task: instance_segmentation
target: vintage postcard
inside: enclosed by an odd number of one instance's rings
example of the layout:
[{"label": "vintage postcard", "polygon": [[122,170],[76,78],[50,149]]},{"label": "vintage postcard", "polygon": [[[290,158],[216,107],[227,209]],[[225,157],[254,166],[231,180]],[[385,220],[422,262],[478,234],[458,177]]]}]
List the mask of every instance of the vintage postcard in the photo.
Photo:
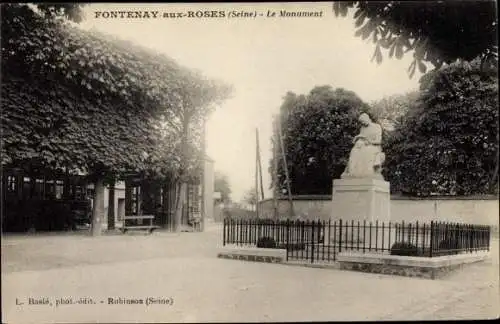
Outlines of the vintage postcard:
[{"label": "vintage postcard", "polygon": [[1,5],[1,187],[2,323],[128,323],[352,321],[493,319],[499,317],[498,86],[498,20],[495,1],[334,1],[330,2],[194,3],[13,3]]}]

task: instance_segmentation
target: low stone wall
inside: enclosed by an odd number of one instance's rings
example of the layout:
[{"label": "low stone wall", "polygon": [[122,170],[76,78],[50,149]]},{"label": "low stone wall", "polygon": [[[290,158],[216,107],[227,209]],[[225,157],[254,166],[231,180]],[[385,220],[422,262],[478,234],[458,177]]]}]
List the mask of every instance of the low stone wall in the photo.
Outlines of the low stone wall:
[{"label": "low stone wall", "polygon": [[220,258],[241,260],[258,262],[277,263],[281,263],[286,261],[286,249],[270,249],[264,248],[242,247],[223,247],[218,253],[217,257]]},{"label": "low stone wall", "polygon": [[290,265],[295,265],[318,268],[324,268],[357,271],[363,272],[411,277],[417,277],[429,279],[438,279],[453,271],[461,268],[467,264],[483,261],[490,257],[489,252],[476,252],[472,254],[463,254],[430,258],[422,257],[395,256],[391,255],[371,253],[349,252],[338,253],[336,262],[324,262],[310,263],[305,260],[297,261],[286,261],[286,249],[272,249],[249,247],[224,247],[218,253],[217,258],[258,262],[275,263]]},{"label": "low stone wall", "polygon": [[441,278],[450,272],[460,268],[466,264],[483,261],[489,257],[489,252],[478,252],[471,254],[463,254],[430,258],[422,257],[411,257],[363,253],[345,252],[337,255],[337,261],[340,265],[340,269],[382,274],[433,279]]},{"label": "low stone wall", "polygon": [[[413,198],[391,195],[390,214],[391,221],[396,222],[405,221],[418,222],[442,221],[488,225],[492,226],[494,231],[498,231],[499,219],[499,204],[498,197],[492,196],[470,197],[443,197]],[[296,214],[301,216],[302,219],[320,220],[328,220],[334,213],[336,218],[342,218],[342,210],[336,210],[332,211],[332,206],[331,195],[305,195],[293,197],[294,210]],[[260,213],[261,217],[273,217],[274,212],[272,199],[268,199],[260,202]],[[281,218],[287,218],[289,214],[290,203],[284,198],[279,200],[279,214]]]}]

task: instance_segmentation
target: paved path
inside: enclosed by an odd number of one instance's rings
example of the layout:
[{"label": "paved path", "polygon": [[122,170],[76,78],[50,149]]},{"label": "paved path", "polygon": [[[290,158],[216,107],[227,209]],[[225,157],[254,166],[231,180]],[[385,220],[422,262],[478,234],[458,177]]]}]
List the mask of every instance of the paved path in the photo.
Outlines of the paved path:
[{"label": "paved path", "polygon": [[[215,258],[220,233],[218,228],[212,227],[205,233],[158,233],[151,236],[138,235],[110,236],[95,238],[81,236],[23,237],[14,236],[2,239],[2,310],[4,323],[76,322],[201,322],[220,321],[233,322],[373,320],[473,319],[498,317],[498,257],[487,263],[472,265],[442,280],[430,280],[331,270],[227,260]],[[16,305],[16,298],[23,303],[30,297],[49,297],[53,303],[58,297],[92,297],[98,304],[86,305]],[[107,305],[108,297],[137,298],[157,297],[172,298],[174,305]]]}]

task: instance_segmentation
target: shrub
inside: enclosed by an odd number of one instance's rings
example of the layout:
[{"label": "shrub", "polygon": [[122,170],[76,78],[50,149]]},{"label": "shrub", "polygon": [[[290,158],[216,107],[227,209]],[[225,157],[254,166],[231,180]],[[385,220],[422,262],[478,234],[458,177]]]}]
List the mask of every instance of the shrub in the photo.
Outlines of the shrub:
[{"label": "shrub", "polygon": [[260,248],[277,248],[277,245],[274,239],[270,237],[262,237],[258,239],[257,243],[257,247]]},{"label": "shrub", "polygon": [[418,248],[414,245],[410,243],[406,242],[397,242],[392,245],[390,254],[392,255],[407,256],[420,256],[420,254]]},{"label": "shrub", "polygon": [[428,196],[432,194],[463,196],[477,194],[495,194],[498,187],[498,90],[498,75],[496,71],[488,71],[482,68],[479,61],[452,64],[428,73],[422,77],[420,86],[422,91],[417,101],[383,143],[383,150],[386,155],[383,170],[386,180],[391,183],[391,191],[413,196]]},{"label": "shrub", "polygon": [[288,245],[285,243],[280,243],[279,245],[278,243],[278,248],[282,249],[286,249],[289,251],[305,250],[305,243],[289,243]]},{"label": "shrub", "polygon": [[440,255],[458,254],[458,250],[456,250],[461,248],[461,245],[458,241],[458,245],[456,241],[457,240],[450,238],[446,238],[448,239],[444,239],[439,243],[438,247],[438,251],[437,251],[433,254]]}]

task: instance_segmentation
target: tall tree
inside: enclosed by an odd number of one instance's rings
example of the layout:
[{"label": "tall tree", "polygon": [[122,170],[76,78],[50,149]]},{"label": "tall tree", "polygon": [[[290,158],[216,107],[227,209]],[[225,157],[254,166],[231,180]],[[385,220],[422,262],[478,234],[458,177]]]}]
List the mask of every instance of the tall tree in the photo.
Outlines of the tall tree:
[{"label": "tall tree", "polygon": [[251,208],[256,208],[257,202],[258,202],[256,190],[255,188],[250,188],[245,194],[243,198],[243,201],[247,204],[251,206],[253,207]]},{"label": "tall tree", "polygon": [[414,59],[409,68],[409,73],[412,77],[417,67],[422,74],[426,72],[425,61],[437,68],[460,59],[469,61],[477,57],[481,58],[482,62],[498,61],[497,27],[498,23],[496,1],[485,1],[338,1],[333,4],[335,15],[347,16],[349,9],[354,9],[355,26],[358,28],[354,36],[367,40],[371,38],[376,47],[372,58],[378,63],[382,62],[382,50],[386,50],[390,58],[395,57],[401,59],[407,52],[412,51]]},{"label": "tall tree", "polygon": [[184,87],[187,87],[193,91],[181,94],[179,109],[170,111],[164,120],[167,128],[174,129],[179,139],[179,169],[174,173],[175,177],[177,190],[176,197],[176,208],[174,229],[179,232],[181,223],[182,213],[187,193],[187,185],[193,178],[193,174],[201,174],[195,170],[200,169],[204,161],[204,156],[202,156],[202,137],[203,125],[208,115],[214,110],[216,106],[229,97],[232,91],[232,87],[211,80],[207,80],[194,71],[190,71],[186,84],[180,84]]},{"label": "tall tree", "polygon": [[[29,5],[8,4],[2,6],[2,93],[4,109],[2,116],[2,165],[27,165],[37,161],[46,168],[59,169],[84,170],[95,184],[95,202],[102,200],[105,179],[120,177],[128,173],[149,170],[158,166],[150,161],[169,160],[161,165],[171,173],[187,175],[188,156],[199,136],[188,137],[189,129],[198,129],[199,120],[203,120],[219,94],[219,83],[202,78],[199,74],[180,66],[164,55],[157,55],[126,42],[95,32],[85,32],[69,25],[58,17],[77,17],[78,6],[42,7],[41,13]],[[183,114],[181,134],[173,127],[167,127],[160,121],[169,120],[175,115]],[[103,211],[100,204],[94,204],[93,221],[95,234],[100,233],[100,222]],[[180,145],[167,145],[166,150],[157,150],[165,137],[180,139]],[[180,155],[179,162],[174,161]]]},{"label": "tall tree", "polygon": [[[281,126],[285,156],[288,167],[292,194],[330,194],[332,187],[332,179],[340,177],[347,163],[348,155],[352,145],[351,141],[359,130],[358,117],[362,111],[370,113],[369,106],[360,99],[354,92],[339,88],[335,89],[329,86],[321,86],[313,88],[307,96],[303,95],[299,96],[289,93],[285,96],[281,109],[281,115],[274,118],[281,118]],[[283,163],[278,163],[278,186],[281,193],[287,193],[286,180]],[[274,164],[272,159],[269,167],[270,172],[274,172]],[[280,143],[275,132],[273,141]],[[283,155],[279,154],[277,158],[281,159]]]},{"label": "tall tree", "polygon": [[492,193],[498,190],[498,152],[499,148],[498,127],[498,74],[496,69],[483,69],[479,60],[475,60],[471,63],[463,62],[454,63],[439,70],[430,72],[421,79],[421,94],[417,103],[403,119],[401,124],[391,133],[384,145],[386,160],[383,173],[394,191],[410,195],[428,196],[432,194],[461,195]]},{"label": "tall tree", "polygon": [[231,201],[231,196],[230,198],[231,190],[231,189],[227,175],[223,173],[219,172],[215,172],[214,188],[215,192],[220,192],[221,194],[221,202],[222,202],[226,203]]}]

